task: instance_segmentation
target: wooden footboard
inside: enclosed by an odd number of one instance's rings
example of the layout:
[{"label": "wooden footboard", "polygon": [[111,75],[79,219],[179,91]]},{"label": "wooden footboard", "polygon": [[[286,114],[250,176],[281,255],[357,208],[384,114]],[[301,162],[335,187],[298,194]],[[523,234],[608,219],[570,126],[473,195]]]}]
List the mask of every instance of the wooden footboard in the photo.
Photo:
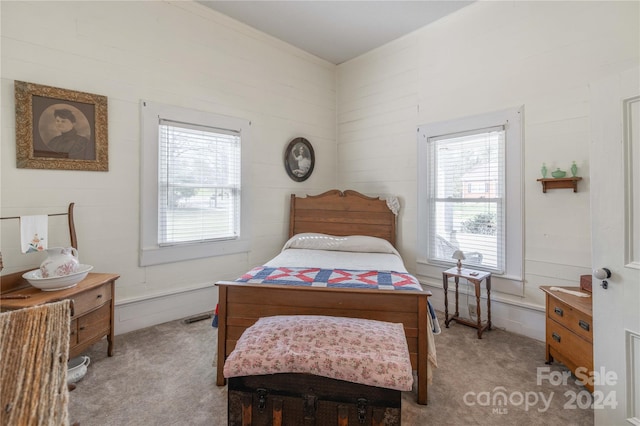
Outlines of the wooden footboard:
[{"label": "wooden footboard", "polygon": [[291,287],[286,286],[229,282],[220,282],[216,284],[219,289],[217,385],[222,386],[226,383],[223,374],[224,361],[235,347],[236,342],[245,330],[256,322],[258,318],[276,315],[320,315],[369,319],[403,324],[413,369],[417,371],[417,402],[423,405],[427,403],[427,377],[428,349],[427,344],[428,322],[428,311],[427,302],[431,292],[350,289],[346,288]]}]

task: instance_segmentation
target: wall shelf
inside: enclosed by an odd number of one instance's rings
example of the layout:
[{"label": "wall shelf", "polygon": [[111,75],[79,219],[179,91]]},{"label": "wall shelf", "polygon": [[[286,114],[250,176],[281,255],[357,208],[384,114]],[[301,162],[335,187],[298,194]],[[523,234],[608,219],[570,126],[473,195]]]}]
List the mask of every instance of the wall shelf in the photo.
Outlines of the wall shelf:
[{"label": "wall shelf", "polygon": [[541,178],[536,180],[542,183],[542,192],[546,193],[548,189],[559,189],[564,188],[573,189],[573,192],[577,192],[577,185],[578,181],[582,180],[582,177],[567,177],[563,178]]}]

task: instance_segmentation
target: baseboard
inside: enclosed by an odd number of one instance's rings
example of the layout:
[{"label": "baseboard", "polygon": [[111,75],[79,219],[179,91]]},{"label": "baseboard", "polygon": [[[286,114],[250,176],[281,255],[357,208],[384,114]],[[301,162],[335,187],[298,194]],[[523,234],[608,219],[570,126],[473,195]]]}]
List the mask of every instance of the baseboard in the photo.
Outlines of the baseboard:
[{"label": "baseboard", "polygon": [[[214,311],[218,298],[217,289],[210,284],[204,284],[199,287],[179,290],[175,292],[154,296],[149,298],[128,300],[116,302],[114,316],[114,326],[116,335],[191,316]],[[545,308],[507,300],[496,294],[491,294],[491,303],[492,323],[494,327],[525,336],[541,341],[545,341]],[[433,307],[439,311],[444,312],[444,295],[442,287],[422,283],[424,288],[433,292],[430,300]],[[467,295],[460,292],[460,311],[462,315],[467,315]],[[450,287],[448,297],[450,314],[455,311],[455,294]],[[486,298],[483,294],[480,308],[486,310]],[[469,294],[468,300],[475,303],[475,296]],[[442,327],[444,330],[444,318],[439,318]],[[482,315],[487,315],[483,310]]]},{"label": "baseboard", "polygon": [[206,312],[214,312],[218,298],[218,291],[212,284],[208,283],[200,286],[185,289],[141,299],[133,299],[116,302],[114,310],[114,331],[116,335],[125,333],[163,323],[200,314]]},{"label": "baseboard", "polygon": [[[544,307],[529,305],[508,300],[491,293],[491,316],[493,328],[501,329],[545,342],[545,331],[546,315]],[[424,288],[432,292],[430,299],[432,306],[441,313],[439,319],[443,333],[445,329],[444,325],[444,292],[442,286],[431,286],[422,282]],[[468,318],[467,300],[475,305],[475,295],[463,293],[464,289],[460,289],[459,298],[460,315]],[[448,295],[449,314],[455,313],[455,292],[449,288]],[[484,294],[481,298],[481,318],[486,319],[486,298]]]}]

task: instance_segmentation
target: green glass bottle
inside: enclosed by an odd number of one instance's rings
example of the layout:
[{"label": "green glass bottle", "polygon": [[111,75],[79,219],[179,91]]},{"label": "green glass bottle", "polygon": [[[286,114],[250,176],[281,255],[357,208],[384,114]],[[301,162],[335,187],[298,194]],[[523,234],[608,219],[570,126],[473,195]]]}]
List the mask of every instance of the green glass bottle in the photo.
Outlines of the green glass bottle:
[{"label": "green glass bottle", "polygon": [[578,169],[576,164],[574,160],[572,163],[571,170],[571,172],[573,177],[576,177],[577,173],[577,169]]},{"label": "green glass bottle", "polygon": [[547,164],[543,163],[541,170],[542,177],[545,178],[547,177],[547,170],[546,165]]}]

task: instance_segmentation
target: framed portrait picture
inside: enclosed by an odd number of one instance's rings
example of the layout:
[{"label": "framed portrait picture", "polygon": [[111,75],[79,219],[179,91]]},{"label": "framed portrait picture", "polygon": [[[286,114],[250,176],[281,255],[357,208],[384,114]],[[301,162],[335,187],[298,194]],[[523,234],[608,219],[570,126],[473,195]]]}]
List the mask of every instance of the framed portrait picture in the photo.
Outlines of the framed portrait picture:
[{"label": "framed portrait picture", "polygon": [[290,178],[298,182],[304,181],[309,178],[309,177],[313,171],[315,162],[315,156],[313,148],[309,141],[301,136],[292,140],[288,145],[285,151],[284,159],[285,169]]},{"label": "framed portrait picture", "polygon": [[108,171],[108,149],[107,100],[105,96],[40,85],[15,80],[17,168],[73,170]]}]

